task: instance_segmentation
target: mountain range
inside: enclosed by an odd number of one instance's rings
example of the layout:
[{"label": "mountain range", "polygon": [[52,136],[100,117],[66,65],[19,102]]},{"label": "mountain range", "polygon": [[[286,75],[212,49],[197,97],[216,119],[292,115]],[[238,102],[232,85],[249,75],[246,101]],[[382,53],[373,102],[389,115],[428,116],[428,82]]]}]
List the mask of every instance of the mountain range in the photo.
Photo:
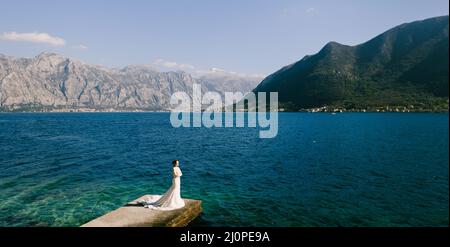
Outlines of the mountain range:
[{"label": "mountain range", "polygon": [[165,111],[170,110],[170,98],[173,93],[178,91],[187,92],[192,98],[192,84],[197,83],[202,84],[202,91],[215,91],[224,92],[222,90],[250,92],[262,78],[249,77],[228,73],[224,71],[212,71],[195,78],[185,71],[176,71],[162,72],[149,65],[143,65],[129,66],[119,69],[87,64],[83,62],[53,53],[44,52],[33,58],[18,58],[5,56],[0,54],[0,111],[137,111]]},{"label": "mountain range", "polygon": [[87,64],[83,62],[53,53],[44,52],[33,58],[18,58],[0,55],[0,111],[136,111],[170,111],[170,98],[173,93],[179,91],[191,93],[193,83],[201,83],[203,91],[234,92],[278,92],[279,106],[282,110],[291,111],[305,110],[322,111],[373,111],[399,109],[403,111],[448,111],[449,95],[449,16],[440,16],[397,26],[360,45],[352,46],[329,42],[316,54],[306,56],[297,62],[284,67],[262,80],[258,77],[244,76],[219,70],[197,76],[181,71],[163,72],[146,65],[129,66],[119,69]]},{"label": "mountain range", "polygon": [[343,45],[336,42],[330,42],[321,49],[317,54],[305,57],[299,61],[285,67],[265,78],[253,92],[278,92],[280,107],[290,111],[312,109],[328,111],[343,110],[363,110],[400,109],[410,111],[448,111],[449,81],[449,16],[442,16],[400,25],[389,30],[362,44],[354,46]]}]

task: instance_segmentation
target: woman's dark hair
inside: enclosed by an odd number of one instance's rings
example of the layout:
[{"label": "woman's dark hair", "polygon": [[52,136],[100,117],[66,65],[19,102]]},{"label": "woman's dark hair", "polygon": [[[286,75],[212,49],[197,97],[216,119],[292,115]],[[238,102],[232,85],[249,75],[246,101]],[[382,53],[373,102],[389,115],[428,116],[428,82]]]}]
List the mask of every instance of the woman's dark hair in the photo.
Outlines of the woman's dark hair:
[{"label": "woman's dark hair", "polygon": [[179,162],[178,160],[173,160],[172,163],[172,165],[176,165],[178,161]]}]

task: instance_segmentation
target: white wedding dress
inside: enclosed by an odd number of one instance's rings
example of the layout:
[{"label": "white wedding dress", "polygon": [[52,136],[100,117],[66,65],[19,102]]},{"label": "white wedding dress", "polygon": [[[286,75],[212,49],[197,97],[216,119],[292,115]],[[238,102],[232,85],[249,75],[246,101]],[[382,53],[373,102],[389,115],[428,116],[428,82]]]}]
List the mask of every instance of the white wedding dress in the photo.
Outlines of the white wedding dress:
[{"label": "white wedding dress", "polygon": [[166,193],[161,196],[152,196],[147,198],[147,200],[141,201],[139,202],[147,208],[159,210],[172,210],[184,207],[186,202],[181,198],[180,183],[180,177],[183,175],[179,167],[173,167],[173,174],[172,185]]}]

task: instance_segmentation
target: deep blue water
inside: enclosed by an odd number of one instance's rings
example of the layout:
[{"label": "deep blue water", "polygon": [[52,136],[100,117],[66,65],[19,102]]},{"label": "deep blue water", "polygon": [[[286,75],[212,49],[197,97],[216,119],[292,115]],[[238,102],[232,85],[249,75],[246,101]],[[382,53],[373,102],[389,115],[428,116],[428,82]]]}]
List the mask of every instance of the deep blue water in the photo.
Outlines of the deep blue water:
[{"label": "deep blue water", "polygon": [[161,194],[171,185],[171,161],[178,158],[181,162],[182,176],[182,196],[203,200],[204,214],[192,224],[201,226],[449,226],[449,132],[448,114],[388,113],[347,113],[339,114],[283,113],[279,115],[279,135],[273,139],[258,139],[258,128],[171,128],[168,113],[87,113],[15,114],[0,114],[0,226],[77,226],[118,207],[144,194]]}]

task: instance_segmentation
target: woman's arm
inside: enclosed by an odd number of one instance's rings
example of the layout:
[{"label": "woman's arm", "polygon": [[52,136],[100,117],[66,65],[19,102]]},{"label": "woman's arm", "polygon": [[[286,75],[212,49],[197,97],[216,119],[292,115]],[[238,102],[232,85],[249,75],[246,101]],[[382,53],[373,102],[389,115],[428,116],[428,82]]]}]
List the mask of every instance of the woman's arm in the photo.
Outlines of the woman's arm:
[{"label": "woman's arm", "polygon": [[177,167],[176,166],[173,170],[174,172],[174,176],[177,177],[181,177],[182,175],[182,174],[181,170]]}]

